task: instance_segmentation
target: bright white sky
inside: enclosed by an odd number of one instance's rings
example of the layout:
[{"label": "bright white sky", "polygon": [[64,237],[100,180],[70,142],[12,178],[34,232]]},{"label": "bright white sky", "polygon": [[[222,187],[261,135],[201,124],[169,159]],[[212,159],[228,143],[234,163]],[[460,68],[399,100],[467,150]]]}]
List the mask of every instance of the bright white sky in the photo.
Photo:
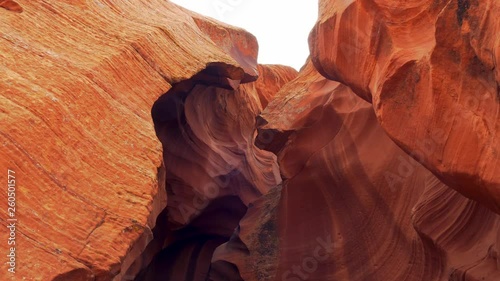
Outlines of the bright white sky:
[{"label": "bright white sky", "polygon": [[318,0],[170,0],[173,2],[191,10],[227,23],[244,28],[257,37],[259,44],[259,64],[280,64],[292,66],[298,70],[303,66],[309,54],[308,41],[308,36],[318,17]]}]

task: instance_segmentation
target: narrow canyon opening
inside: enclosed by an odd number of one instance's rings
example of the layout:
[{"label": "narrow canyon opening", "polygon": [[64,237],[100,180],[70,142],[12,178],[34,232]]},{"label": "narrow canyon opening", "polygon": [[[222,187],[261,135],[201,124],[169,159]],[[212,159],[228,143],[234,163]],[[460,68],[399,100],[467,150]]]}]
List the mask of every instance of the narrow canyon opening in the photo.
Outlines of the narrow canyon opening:
[{"label": "narrow canyon opening", "polygon": [[236,265],[223,260],[218,260],[211,265],[214,252],[219,246],[231,240],[231,247],[238,245],[244,253],[248,251],[237,237],[239,223],[247,212],[247,208],[265,193],[278,185],[280,181],[275,155],[254,147],[255,129],[255,118],[261,108],[261,98],[253,92],[242,90],[239,85],[238,72],[233,72],[225,66],[217,65],[207,68],[191,78],[176,84],[156,101],[151,111],[156,133],[163,147],[163,160],[165,168],[165,184],[167,196],[167,205],[158,217],[153,233],[154,238],[136,263],[136,271],[140,269],[134,281],[171,280],[223,280],[229,276],[234,280],[241,280]]}]

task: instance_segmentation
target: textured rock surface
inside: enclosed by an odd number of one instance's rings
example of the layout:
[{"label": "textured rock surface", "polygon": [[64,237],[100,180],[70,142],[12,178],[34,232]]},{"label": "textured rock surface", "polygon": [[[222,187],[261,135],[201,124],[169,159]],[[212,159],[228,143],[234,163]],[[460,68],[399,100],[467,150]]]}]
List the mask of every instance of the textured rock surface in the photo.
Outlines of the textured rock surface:
[{"label": "textured rock surface", "polygon": [[[370,104],[357,96],[347,86],[322,78],[310,63],[294,81],[284,86],[262,114],[260,133],[277,137],[266,145],[278,154],[279,163],[284,182],[277,215],[273,221],[279,241],[278,261],[273,268],[274,278],[264,279],[249,275],[245,280],[490,280],[497,280],[500,276],[497,266],[497,246],[499,217],[485,207],[464,197],[438,180],[435,176],[403,151],[388,137],[380,126]],[[248,248],[259,246],[252,242]]]},{"label": "textured rock surface", "polygon": [[[204,281],[208,273],[213,253],[216,247],[229,240],[249,206],[281,183],[281,179],[275,154],[260,150],[253,144],[255,136],[255,118],[261,112],[262,104],[275,94],[280,86],[294,78],[297,73],[291,68],[279,66],[258,66],[261,77],[255,82],[242,85],[238,88],[232,90],[190,79],[176,85],[155,103],[152,112],[157,134],[163,145],[163,153],[167,174],[166,178],[168,198],[168,203],[165,212],[166,227],[173,232],[157,238],[164,248],[154,259],[153,265],[143,271],[137,280],[200,280]],[[208,75],[204,71],[201,76]]]},{"label": "textured rock surface", "polygon": [[[311,58],[299,73],[289,67],[257,64],[257,41],[249,33],[158,0],[104,1],[0,1],[0,160],[2,171],[16,170],[18,211],[17,246],[19,268],[15,276],[0,271],[0,280],[87,280],[186,281],[343,280],[418,281],[441,280],[500,280],[498,255],[500,186],[498,162],[499,58],[499,1],[354,0],[320,1],[320,18],[310,37]],[[0,224],[7,225],[6,212],[0,212]],[[0,239],[7,242],[8,233],[1,232]],[[1,193],[0,200],[7,202],[6,193]]]},{"label": "textured rock surface", "polygon": [[[1,169],[6,172],[8,168],[16,171],[18,183],[17,197],[19,226],[17,230],[19,268],[14,278],[4,270],[0,271],[0,280],[103,280],[130,278],[124,275],[130,271],[132,276],[141,269],[131,268],[153,237],[151,230],[156,225],[156,218],[166,204],[164,181],[166,172],[162,167],[161,145],[156,136],[150,114],[155,101],[179,82],[190,79],[205,70],[206,76],[196,76],[199,81],[227,87],[234,86],[234,81],[251,81],[257,78],[257,45],[254,37],[245,31],[203,19],[166,1],[62,1],[56,2],[2,1],[0,33],[1,85],[0,105]],[[2,225],[6,225],[6,211],[0,214]],[[1,239],[6,242],[8,233],[2,230]],[[1,201],[7,202],[6,193],[1,192]],[[265,190],[267,186],[261,184],[258,188]],[[255,104],[256,115],[260,104]],[[3,253],[7,244],[2,244]]]},{"label": "textured rock surface", "polygon": [[323,0],[320,5],[320,18],[310,37],[311,52],[315,65],[323,75],[348,85],[361,97],[372,102],[382,126],[396,143],[450,186],[468,197],[478,200],[500,214],[499,132],[500,50],[500,23],[497,19],[500,14],[500,2],[494,0],[478,1],[468,0],[446,1],[407,1],[377,0],[337,1]]}]

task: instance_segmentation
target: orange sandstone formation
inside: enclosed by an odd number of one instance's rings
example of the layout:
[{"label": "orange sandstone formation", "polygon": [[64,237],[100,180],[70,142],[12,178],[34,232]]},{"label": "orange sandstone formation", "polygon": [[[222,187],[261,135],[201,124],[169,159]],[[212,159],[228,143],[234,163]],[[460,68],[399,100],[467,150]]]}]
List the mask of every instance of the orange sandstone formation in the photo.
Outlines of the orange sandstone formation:
[{"label": "orange sandstone formation", "polygon": [[[378,122],[371,105],[353,93],[349,87],[327,79],[318,74],[312,64],[308,64],[297,79],[285,85],[262,113],[260,133],[277,137],[262,146],[272,148],[277,154],[284,181],[276,216],[271,223],[276,226],[273,234],[278,238],[276,260],[272,269],[273,278],[260,279],[254,274],[245,272],[244,280],[496,280],[500,277],[497,266],[498,238],[500,217],[480,204],[464,197],[440,181],[429,171],[398,147],[386,134]],[[238,268],[247,268],[246,260],[237,259]],[[251,256],[263,248],[249,240],[249,248],[258,247]],[[259,229],[259,222],[255,222],[251,229]]]},{"label": "orange sandstone formation", "polygon": [[[0,270],[0,280],[113,281],[198,281],[366,280],[375,281],[500,280],[498,256],[500,184],[498,125],[500,4],[496,0],[472,1],[320,0],[320,17],[310,36],[311,58],[299,73],[287,66],[257,65],[257,40],[248,32],[201,16],[166,1],[152,0],[110,1],[0,1],[0,71],[0,169],[14,171],[16,176],[16,274]],[[0,212],[0,221],[4,228],[9,224],[7,212]],[[1,232],[0,241],[7,241],[9,232]],[[7,193],[1,193],[0,200],[7,203]],[[2,243],[1,251],[7,253],[7,243]]]},{"label": "orange sandstone formation", "polygon": [[[274,189],[282,182],[275,154],[258,149],[253,143],[255,135],[255,119],[262,109],[261,102],[265,103],[277,92],[272,90],[296,77],[296,71],[287,67],[275,66],[258,66],[261,76],[256,82],[242,85],[235,89],[227,89],[210,81],[201,81],[197,77],[177,84],[157,101],[153,107],[152,114],[157,134],[163,145],[163,155],[166,168],[166,182],[168,202],[164,219],[168,221],[165,227],[172,232],[157,238],[164,249],[156,255],[151,265],[144,269],[137,280],[141,281],[158,280],[199,280],[204,281],[209,271],[214,249],[229,239],[250,205]],[[203,77],[212,75],[211,71],[203,71],[198,76]]]},{"label": "orange sandstone formation", "polygon": [[442,1],[422,0],[418,1],[364,0],[339,1],[325,0],[320,2],[320,18],[309,38],[313,61],[320,73],[349,86],[357,95],[372,103],[381,125],[391,138],[409,154],[420,162],[451,187],[468,197],[479,201],[500,214],[499,130],[500,50],[500,23],[497,19],[500,14],[500,2],[495,0],[477,1],[470,0]]},{"label": "orange sandstone formation", "polygon": [[[170,177],[176,164],[163,169],[161,144],[155,133],[151,110],[156,100],[182,81],[196,78],[197,82],[227,88],[236,87],[239,81],[250,82],[257,78],[257,44],[254,37],[245,31],[202,18],[167,1],[62,1],[56,2],[17,1],[23,13],[14,13],[11,4],[2,2],[0,32],[1,84],[0,107],[1,166],[3,171],[14,170],[17,176],[17,239],[18,267],[15,276],[2,269],[0,280],[131,280],[141,269],[137,261],[150,243],[155,241],[152,233],[157,217],[167,205],[165,177]],[[256,190],[241,188],[239,193],[254,196],[266,191],[276,181],[280,181],[272,153],[263,152],[253,157],[257,166],[243,168],[241,180],[247,180]],[[247,141],[235,153],[245,152],[251,156],[252,144],[244,137],[252,137],[252,115],[239,120],[237,115],[232,115],[236,120],[230,129],[240,135],[237,140]],[[258,114],[261,106],[257,93],[252,92],[246,97],[254,102],[253,108],[242,108],[250,114]],[[215,92],[212,97],[192,96],[188,100],[194,111],[198,103],[218,96]],[[260,182],[255,184],[250,171],[268,169],[271,174],[262,176]],[[275,78],[284,82],[294,73],[283,68],[284,75]],[[6,211],[0,213],[2,225],[7,225]],[[228,142],[226,151],[235,148],[230,139],[220,141]],[[6,242],[8,233],[2,231],[0,239]],[[1,201],[7,203],[7,194],[2,192]],[[232,104],[243,104],[244,100],[232,100]],[[221,171],[208,171],[214,178]],[[248,136],[237,131],[244,126]],[[242,166],[243,159],[231,164]],[[5,253],[7,244],[2,243],[1,250]],[[280,73],[281,67],[269,67]],[[168,187],[179,188],[169,181]],[[188,176],[192,178],[199,176],[194,172]],[[193,163],[203,163],[192,158]],[[228,90],[225,96],[232,98]]]}]

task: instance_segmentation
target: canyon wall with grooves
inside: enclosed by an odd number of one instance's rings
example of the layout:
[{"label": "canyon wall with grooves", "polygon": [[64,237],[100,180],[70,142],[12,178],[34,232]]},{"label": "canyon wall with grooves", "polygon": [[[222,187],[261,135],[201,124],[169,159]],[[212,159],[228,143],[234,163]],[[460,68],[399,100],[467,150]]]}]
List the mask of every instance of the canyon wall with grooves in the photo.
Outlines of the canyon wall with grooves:
[{"label": "canyon wall with grooves", "polygon": [[500,71],[497,67],[500,63],[500,23],[497,19],[500,12],[500,2],[493,0],[478,1],[472,0],[418,0],[414,1],[368,0],[325,1],[320,1],[320,17],[310,36],[310,45],[313,62],[322,75],[351,87],[358,96],[372,103],[381,125],[391,138],[401,147],[451,187],[468,197],[479,201],[494,211],[500,214],[500,182],[499,163],[500,141],[498,137],[500,114]]},{"label": "canyon wall with grooves", "polygon": [[[287,66],[257,64],[258,46],[256,38],[246,31],[188,11],[168,1],[152,0],[109,1],[105,0],[47,1],[0,1],[0,169],[16,171],[17,271],[13,276],[2,266],[0,280],[103,281],[293,281],[364,280],[377,281],[500,280],[499,244],[500,210],[499,126],[500,94],[500,2],[493,0],[319,0],[319,18],[309,37],[311,55],[299,72]],[[7,212],[0,212],[2,228],[8,225]],[[7,241],[9,233],[1,231],[0,241]],[[7,193],[1,192],[0,200],[7,203]],[[2,242],[0,249],[7,254],[7,244]]]},{"label": "canyon wall with grooves", "polygon": [[244,280],[481,280],[497,280],[500,276],[498,268],[498,238],[500,217],[483,205],[466,198],[444,183],[394,143],[379,124],[371,104],[358,96],[346,85],[325,78],[318,73],[310,61],[295,80],[285,85],[260,116],[259,135],[277,137],[256,145],[276,153],[283,178],[281,197],[273,223],[279,238],[278,263],[274,266],[275,279],[248,278]]}]

